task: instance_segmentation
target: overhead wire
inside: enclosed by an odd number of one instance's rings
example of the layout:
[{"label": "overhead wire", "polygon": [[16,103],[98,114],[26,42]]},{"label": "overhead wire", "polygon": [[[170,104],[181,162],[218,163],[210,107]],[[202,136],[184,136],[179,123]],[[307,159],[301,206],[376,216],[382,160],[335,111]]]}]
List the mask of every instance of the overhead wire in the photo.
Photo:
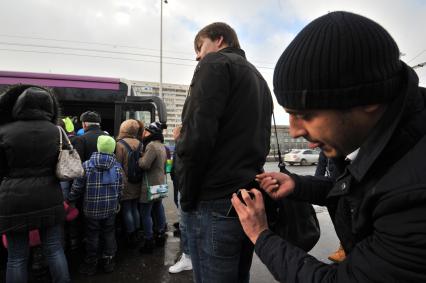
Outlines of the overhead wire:
[{"label": "overhead wire", "polygon": [[426,49],[425,49],[420,52],[418,54],[408,61],[407,60],[407,64],[411,62],[417,58],[425,52],[426,52]]},{"label": "overhead wire", "polygon": [[[31,53],[48,54],[63,55],[84,57],[95,58],[107,59],[118,60],[133,61],[153,63],[159,63],[159,61],[141,60],[143,59],[128,58],[105,56],[90,54],[85,54],[73,53],[50,51],[30,50],[16,49],[4,48],[0,48],[0,51],[17,52]],[[94,49],[78,48],[68,47],[48,46],[32,44],[21,44],[0,42],[0,44],[12,46],[11,45],[19,46],[60,49],[89,52],[96,52],[116,54],[124,55],[141,56],[155,58],[160,58],[159,55],[144,54],[138,53],[123,52],[102,50]],[[165,61],[164,64],[173,65],[183,66],[194,67],[196,62],[192,59],[182,58],[177,57],[163,56],[163,59],[176,60],[194,62],[193,65],[170,62]],[[264,66],[255,66],[260,69],[272,70],[275,68]]]},{"label": "overhead wire", "polygon": [[[29,53],[45,54],[64,55],[72,56],[85,57],[95,58],[108,59],[116,60],[133,61],[143,62],[154,63],[159,63],[159,61],[154,61],[146,60],[131,58],[124,58],[107,56],[91,55],[86,54],[68,53],[62,52],[44,51],[26,50],[14,49],[10,49],[0,48],[0,51],[18,52]],[[183,64],[176,63],[172,62],[162,62],[165,64],[184,66],[195,67],[195,65]]]},{"label": "overhead wire", "polygon": [[[106,46],[114,48],[125,48],[143,50],[154,51],[158,52],[158,49],[153,49],[140,47],[136,46],[120,45],[116,44],[95,42],[85,41],[81,41],[61,39],[56,39],[41,37],[34,37],[4,34],[0,34],[0,36],[14,38],[49,41],[74,43],[83,44],[95,45]],[[155,55],[136,53],[121,51],[113,51],[83,48],[61,47],[50,45],[28,44],[22,43],[0,42],[1,43],[7,45],[14,45],[31,47],[54,48],[95,52],[130,55],[152,57],[160,57],[157,55]],[[177,57],[167,56],[163,56],[163,58],[167,59],[189,61],[193,62],[193,59]],[[190,53],[186,52],[166,50],[162,51],[169,52],[185,54],[189,55]],[[268,69],[273,70],[273,67],[263,66],[259,66],[259,64],[254,64],[259,68],[264,69]],[[261,62],[257,60],[251,62],[256,63],[267,64],[274,65],[271,63],[265,62]]]}]

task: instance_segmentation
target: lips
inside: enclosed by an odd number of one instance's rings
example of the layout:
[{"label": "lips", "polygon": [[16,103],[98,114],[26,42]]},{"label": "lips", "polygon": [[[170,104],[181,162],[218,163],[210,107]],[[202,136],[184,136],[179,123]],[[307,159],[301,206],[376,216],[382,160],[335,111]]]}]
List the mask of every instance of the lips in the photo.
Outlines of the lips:
[{"label": "lips", "polygon": [[316,143],[314,142],[309,142],[308,145],[309,148],[314,149],[318,147],[321,147],[321,143],[317,142]]}]

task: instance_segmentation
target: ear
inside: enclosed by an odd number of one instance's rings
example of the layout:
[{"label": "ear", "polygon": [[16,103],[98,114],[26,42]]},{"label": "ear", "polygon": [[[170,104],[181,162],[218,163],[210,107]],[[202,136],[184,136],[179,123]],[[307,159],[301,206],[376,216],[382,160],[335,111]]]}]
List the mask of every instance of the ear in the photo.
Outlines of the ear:
[{"label": "ear", "polygon": [[218,48],[222,48],[227,47],[227,45],[224,41],[224,37],[223,36],[219,36],[221,37],[217,39],[216,38],[215,43]]}]

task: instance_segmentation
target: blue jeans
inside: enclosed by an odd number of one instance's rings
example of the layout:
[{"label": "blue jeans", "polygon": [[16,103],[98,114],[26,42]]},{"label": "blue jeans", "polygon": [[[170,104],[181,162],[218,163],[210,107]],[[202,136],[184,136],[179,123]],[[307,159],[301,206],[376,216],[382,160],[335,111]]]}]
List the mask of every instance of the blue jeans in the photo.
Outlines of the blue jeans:
[{"label": "blue jeans", "polygon": [[[39,229],[42,245],[44,255],[48,262],[52,280],[52,282],[70,282],[70,279],[67,262],[62,245],[62,230],[60,224],[52,227],[44,228]],[[29,234],[27,230],[26,232],[13,232],[7,233],[8,247],[8,258],[6,276],[6,283],[26,283],[28,280],[28,268],[29,246]]]},{"label": "blue jeans", "polygon": [[144,231],[144,235],[145,239],[153,239],[153,222],[151,212],[155,218],[157,227],[159,233],[163,233],[165,228],[166,220],[165,215],[164,208],[162,204],[162,199],[147,203],[140,203],[140,212]]},{"label": "blue jeans", "polygon": [[199,202],[196,210],[182,213],[183,222],[187,225],[186,229],[188,240],[190,254],[193,266],[194,282],[199,283],[215,282],[226,283],[249,282],[249,275],[252,259],[254,246],[246,236],[237,217],[227,217],[226,214],[231,204],[230,198]]},{"label": "blue jeans", "polygon": [[71,182],[69,181],[61,181],[60,184],[62,191],[64,199],[67,199],[71,188]]},{"label": "blue jeans", "polygon": [[132,200],[125,200],[121,202],[122,214],[123,218],[123,222],[127,233],[129,234],[135,231],[140,228],[140,216],[138,208],[138,201],[139,200],[136,199]]},{"label": "blue jeans", "polygon": [[99,238],[102,237],[103,241],[103,248],[102,257],[113,257],[117,249],[117,246],[115,238],[115,215],[105,219],[95,219],[86,217],[86,257],[86,262],[90,263],[97,262],[98,256],[97,254],[99,245]]}]

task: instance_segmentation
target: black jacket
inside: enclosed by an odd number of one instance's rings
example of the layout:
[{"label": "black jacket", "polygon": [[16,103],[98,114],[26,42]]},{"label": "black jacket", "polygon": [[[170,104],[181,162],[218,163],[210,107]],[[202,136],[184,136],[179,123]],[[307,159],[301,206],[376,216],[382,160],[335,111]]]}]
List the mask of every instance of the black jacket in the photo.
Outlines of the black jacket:
[{"label": "black jacket", "polygon": [[327,265],[315,259],[268,231],[262,233],[256,243],[255,251],[278,280],[285,282],[426,282],[426,176],[425,172],[426,144],[426,90],[418,87],[418,79],[413,70],[406,68],[407,83],[398,98],[390,104],[386,112],[372,133],[361,147],[357,157],[345,170],[335,183],[324,179],[320,181],[314,177],[295,177],[297,187],[293,195],[295,198],[307,200],[320,205],[327,205],[338,236],[347,254],[347,259],[338,265]]},{"label": "black jacket", "polygon": [[187,211],[195,208],[198,201],[216,199],[228,197],[234,192],[254,179],[255,175],[261,171],[269,151],[272,108],[272,99],[266,82],[254,66],[247,61],[243,50],[231,48],[226,48],[217,52],[208,54],[197,66],[192,81],[187,99],[184,106],[182,117],[182,128],[177,147],[177,159],[176,174],[179,179],[182,210]]},{"label": "black jacket", "polygon": [[[51,104],[51,100],[47,98],[48,94],[37,93],[19,100],[15,103],[10,104],[9,107],[14,109],[10,122],[0,125],[0,234],[12,231],[27,231],[31,229],[46,227],[62,223],[64,219],[63,197],[59,181],[54,174],[59,151],[59,132],[53,121],[56,121],[57,109]],[[11,102],[4,98],[9,93],[0,95],[0,109]]]},{"label": "black jacket", "polygon": [[88,128],[82,136],[77,136],[73,141],[74,146],[79,154],[82,161],[83,162],[90,159],[91,156],[93,152],[97,152],[97,140],[100,135],[108,135],[103,131],[101,130],[99,126],[93,125],[88,127]]}]

